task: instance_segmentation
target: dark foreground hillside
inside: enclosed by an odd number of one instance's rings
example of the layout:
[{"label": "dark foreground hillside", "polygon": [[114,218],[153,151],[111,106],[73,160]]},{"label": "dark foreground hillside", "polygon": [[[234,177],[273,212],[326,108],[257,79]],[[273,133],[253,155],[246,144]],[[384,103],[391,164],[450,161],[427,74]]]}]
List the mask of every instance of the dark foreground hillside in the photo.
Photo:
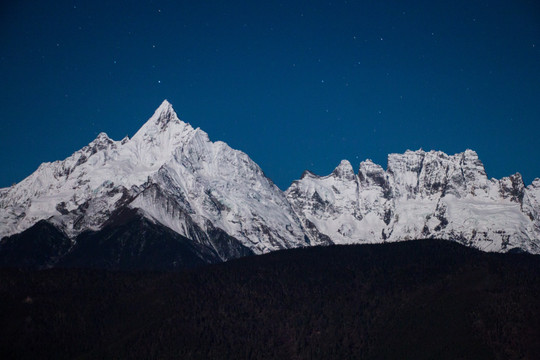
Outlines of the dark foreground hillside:
[{"label": "dark foreground hillside", "polygon": [[0,270],[0,353],[2,359],[87,359],[102,358],[175,359],[248,358],[299,359],[392,358],[411,359],[540,359],[540,257],[522,254],[485,254],[448,242],[429,240],[379,245],[338,246],[284,251],[263,256],[251,257],[180,273],[130,273],[64,269],[28,272],[13,270]]}]

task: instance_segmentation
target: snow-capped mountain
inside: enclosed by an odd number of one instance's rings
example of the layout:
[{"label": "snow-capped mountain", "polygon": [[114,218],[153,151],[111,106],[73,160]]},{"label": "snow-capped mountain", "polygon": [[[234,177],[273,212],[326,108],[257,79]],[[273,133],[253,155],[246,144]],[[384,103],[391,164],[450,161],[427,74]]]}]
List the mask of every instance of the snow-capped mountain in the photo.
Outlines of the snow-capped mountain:
[{"label": "snow-capped mountain", "polygon": [[336,243],[353,243],[395,241],[423,238],[436,238],[454,240],[487,251],[506,251],[516,248],[534,253],[540,253],[540,225],[538,219],[540,179],[536,179],[529,187],[525,187],[520,173],[499,180],[487,178],[483,165],[474,151],[470,150],[450,156],[442,152],[418,150],[389,155],[387,170],[369,160],[361,162],[358,174],[354,174],[350,163],[343,161],[330,175],[322,177],[307,172],[286,191],[287,197],[302,220],[311,224],[322,234],[326,235]]},{"label": "snow-capped mountain", "polygon": [[[519,174],[499,180],[488,179],[477,154],[470,150],[451,156],[438,152],[411,151],[389,155],[387,171],[369,160],[362,162],[357,173],[346,159],[329,176],[321,177],[307,171],[285,192],[281,191],[244,152],[232,149],[222,141],[212,142],[204,131],[180,120],[170,104],[165,101],[132,138],[115,141],[102,132],[92,142],[63,161],[42,164],[33,174],[14,186],[0,190],[0,262],[17,265],[19,257],[10,255],[36,246],[35,239],[42,239],[38,247],[49,244],[45,252],[50,255],[39,262],[43,267],[58,264],[110,264],[132,266],[145,262],[144,257],[164,259],[172,266],[227,260],[235,257],[309,245],[395,241],[429,237],[455,240],[487,251],[507,251],[514,248],[540,253],[540,178],[526,188]],[[100,254],[100,261],[81,260],[85,254]],[[34,264],[35,260],[25,256],[21,261]],[[163,248],[172,249],[166,255]]]},{"label": "snow-capped mountain", "polygon": [[99,231],[114,213],[126,207],[138,210],[144,217],[160,224],[187,238],[212,249],[224,260],[241,255],[244,248],[257,254],[275,250],[306,245],[306,238],[299,220],[283,193],[245,153],[232,149],[223,142],[211,142],[205,132],[179,120],[170,103],[164,101],[154,114],[132,138],[114,142],[103,132],[92,142],[65,160],[42,164],[32,175],[15,185],[0,191],[0,237],[12,235],[27,229],[41,220],[47,220],[72,239],[87,231]]}]

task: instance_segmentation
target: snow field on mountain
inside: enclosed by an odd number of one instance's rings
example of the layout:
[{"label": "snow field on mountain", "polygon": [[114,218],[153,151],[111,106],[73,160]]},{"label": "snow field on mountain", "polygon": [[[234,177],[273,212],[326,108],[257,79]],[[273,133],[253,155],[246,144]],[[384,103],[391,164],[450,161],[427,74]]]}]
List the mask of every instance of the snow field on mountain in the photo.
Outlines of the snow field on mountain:
[{"label": "snow field on mountain", "polygon": [[452,156],[439,151],[407,151],[403,154],[389,154],[387,170],[369,160],[363,161],[356,174],[349,161],[343,160],[329,176],[318,176],[307,171],[284,192],[275,186],[249,156],[220,141],[212,142],[204,131],[180,120],[169,103],[165,100],[150,118],[131,139],[115,141],[102,132],[91,143],[64,160],[43,164],[32,174],[14,186],[0,190],[0,238],[23,231],[42,219],[47,219],[72,239],[85,230],[98,230],[116,213],[127,207],[139,210],[149,218],[194,241],[211,242],[218,228],[257,254],[288,248],[322,244],[371,243],[423,238],[442,238],[461,242],[486,251],[506,251],[515,247],[540,254],[540,178],[526,188],[519,174],[498,180],[489,179],[476,153],[472,149]]}]

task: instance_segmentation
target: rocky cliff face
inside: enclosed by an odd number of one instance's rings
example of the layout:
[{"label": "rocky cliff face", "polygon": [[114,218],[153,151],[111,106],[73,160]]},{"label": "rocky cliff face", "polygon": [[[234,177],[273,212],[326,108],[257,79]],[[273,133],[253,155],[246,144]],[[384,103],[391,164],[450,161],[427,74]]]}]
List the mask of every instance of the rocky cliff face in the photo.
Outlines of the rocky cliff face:
[{"label": "rocky cliff face", "polygon": [[[516,174],[500,180],[487,178],[483,165],[474,151],[470,150],[454,155],[433,151],[427,152],[421,150],[389,155],[387,171],[369,160],[362,162],[357,174],[351,174],[350,166],[342,162],[331,175],[321,177],[310,174],[293,183],[285,193],[302,221],[312,223],[316,229],[337,243],[351,243],[395,241],[422,238],[437,238],[453,240],[487,251],[506,251],[516,248],[535,253],[540,251],[538,240],[540,236],[537,213],[540,183],[538,179],[526,188],[520,175]],[[350,169],[342,176],[344,166]]]}]

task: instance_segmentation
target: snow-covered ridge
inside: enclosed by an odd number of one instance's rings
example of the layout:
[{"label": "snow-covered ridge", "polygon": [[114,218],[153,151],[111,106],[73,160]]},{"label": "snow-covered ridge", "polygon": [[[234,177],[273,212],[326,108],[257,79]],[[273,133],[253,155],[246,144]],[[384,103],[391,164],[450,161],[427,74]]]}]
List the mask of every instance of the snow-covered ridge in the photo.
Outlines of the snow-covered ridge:
[{"label": "snow-covered ridge", "polygon": [[[98,216],[104,220],[103,212],[111,209],[120,198],[122,193],[126,193],[131,187],[143,184],[149,176],[158,170],[172,154],[174,147],[170,139],[176,139],[177,144],[194,132],[191,126],[178,120],[170,104],[165,101],[132,140],[127,138],[120,141],[113,141],[105,133],[101,133],[91,143],[64,160],[41,164],[37,171],[19,183],[7,189],[6,194],[0,200],[0,237],[22,231],[41,219],[46,219],[66,213],[72,213],[82,206],[89,206],[97,202],[95,212],[84,217]],[[76,228],[74,221],[80,221],[78,214],[75,219],[66,221],[64,230],[72,236],[88,228],[93,229],[99,228],[101,221],[95,219],[86,227]],[[152,131],[158,126],[165,126],[159,135]]]},{"label": "snow-covered ridge", "polygon": [[138,208],[149,217],[188,237],[198,234],[194,240],[211,243],[210,234],[220,229],[257,253],[304,245],[306,240],[300,223],[283,193],[265,176],[260,168],[246,154],[232,149],[223,142],[211,142],[205,132],[180,120],[170,104],[165,100],[150,118],[131,139],[127,138],[115,142],[102,132],[95,140],[63,161],[42,164],[37,171],[15,186],[0,190],[0,237],[20,232],[42,219],[48,219],[73,238],[84,230],[98,230],[117,208],[126,206]]},{"label": "snow-covered ridge", "polygon": [[72,239],[86,230],[99,230],[122,209],[133,208],[154,222],[158,222],[178,233],[211,249],[225,260],[242,253],[242,247],[261,253],[287,248],[321,244],[379,242],[431,237],[451,239],[485,250],[503,252],[516,247],[535,253],[540,253],[540,178],[526,188],[519,174],[498,180],[488,178],[481,162],[473,150],[453,155],[435,151],[408,151],[403,154],[389,154],[387,170],[369,160],[361,162],[357,173],[349,161],[343,160],[330,175],[321,177],[307,171],[283,193],[244,152],[232,149],[222,141],[212,142],[204,131],[180,120],[169,102],[164,101],[133,137],[115,141],[102,132],[92,142],[64,160],[42,164],[33,174],[14,186],[0,190],[0,238],[21,232],[42,219],[47,219]]},{"label": "snow-covered ridge", "polygon": [[439,151],[409,151],[402,154],[389,154],[387,170],[369,160],[361,163],[357,175],[344,179],[337,176],[343,167],[344,161],[328,176],[320,177],[310,173],[292,184],[285,193],[302,221],[312,223],[316,229],[338,243],[354,243],[396,241],[423,238],[440,238],[454,240],[488,251],[506,251],[516,247],[534,253],[540,252],[540,228],[538,219],[540,179],[536,179],[529,187],[525,187],[520,173],[501,179],[488,179],[483,165],[475,151],[469,150],[451,156]]}]

